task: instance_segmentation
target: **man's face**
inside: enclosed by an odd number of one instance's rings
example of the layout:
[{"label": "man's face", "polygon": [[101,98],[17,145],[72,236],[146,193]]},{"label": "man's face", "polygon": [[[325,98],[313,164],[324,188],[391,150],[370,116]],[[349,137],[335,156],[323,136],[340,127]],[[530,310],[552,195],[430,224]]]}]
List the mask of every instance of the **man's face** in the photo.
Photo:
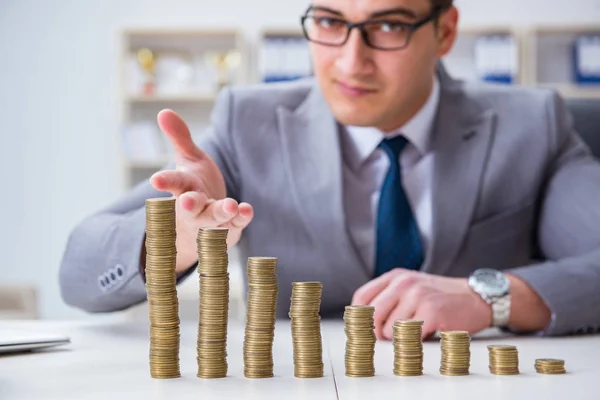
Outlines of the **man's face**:
[{"label": "man's face", "polygon": [[[454,7],[440,15],[437,32],[434,21],[425,24],[411,35],[409,45],[403,49],[387,51],[374,49],[367,46],[358,29],[353,29],[346,43],[340,47],[333,47],[311,42],[311,50],[315,75],[326,100],[337,120],[344,125],[373,126],[385,131],[391,131],[403,125],[425,102],[430,92],[437,60],[449,51],[455,38],[458,13]],[[402,23],[414,23],[430,15],[432,11],[430,0],[313,0],[313,9],[309,14],[315,17],[311,22],[320,35],[331,37],[343,29],[337,19],[356,23],[366,21],[383,21],[384,23],[368,25],[368,34],[372,41],[386,45],[395,45],[403,30]]]}]

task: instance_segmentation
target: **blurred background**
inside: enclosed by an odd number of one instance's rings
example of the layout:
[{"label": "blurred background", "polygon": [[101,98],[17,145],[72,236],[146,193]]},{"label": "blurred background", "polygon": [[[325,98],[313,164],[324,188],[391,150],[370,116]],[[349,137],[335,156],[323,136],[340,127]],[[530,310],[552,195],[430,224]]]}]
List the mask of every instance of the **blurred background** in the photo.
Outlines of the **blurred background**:
[{"label": "blurred background", "polygon": [[[0,173],[2,192],[0,199],[0,319],[15,318],[65,319],[145,317],[144,307],[104,316],[89,315],[64,305],[58,288],[58,270],[68,235],[78,221],[110,203],[165,164],[172,150],[156,128],[155,117],[160,108],[173,108],[186,118],[196,134],[206,126],[215,95],[222,86],[293,79],[311,74],[309,53],[299,27],[299,18],[310,0],[51,0],[0,0]],[[445,63],[452,74],[467,79],[492,81],[504,85],[551,86],[569,99],[578,124],[589,142],[600,146],[600,0],[456,0],[461,13],[461,37]],[[197,313],[198,281],[195,275],[179,288],[182,313]],[[232,314],[241,314],[239,259],[232,252]]]}]

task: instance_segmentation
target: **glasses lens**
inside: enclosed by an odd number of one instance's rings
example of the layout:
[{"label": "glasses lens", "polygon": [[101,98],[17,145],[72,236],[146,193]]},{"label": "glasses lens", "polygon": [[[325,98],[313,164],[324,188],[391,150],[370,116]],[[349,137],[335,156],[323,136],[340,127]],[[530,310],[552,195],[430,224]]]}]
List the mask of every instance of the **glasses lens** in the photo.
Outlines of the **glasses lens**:
[{"label": "glasses lens", "polygon": [[410,31],[405,25],[392,22],[373,22],[365,25],[365,30],[369,39],[370,44],[377,48],[386,49],[396,49],[404,47],[408,43]]},{"label": "glasses lens", "polygon": [[342,44],[345,40],[347,35],[347,26],[344,21],[329,17],[309,16],[304,21],[304,28],[309,39],[309,40],[325,44],[336,45]]}]

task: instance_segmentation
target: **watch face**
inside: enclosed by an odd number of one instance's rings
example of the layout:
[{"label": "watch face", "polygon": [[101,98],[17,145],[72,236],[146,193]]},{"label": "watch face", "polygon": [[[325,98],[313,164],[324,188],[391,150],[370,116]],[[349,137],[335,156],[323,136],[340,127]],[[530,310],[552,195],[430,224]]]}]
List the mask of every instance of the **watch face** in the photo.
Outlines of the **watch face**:
[{"label": "watch face", "polygon": [[502,296],[508,291],[509,287],[509,282],[502,272],[496,270],[490,269],[482,269],[475,271],[474,276],[476,279],[477,283],[488,295],[493,296]]}]

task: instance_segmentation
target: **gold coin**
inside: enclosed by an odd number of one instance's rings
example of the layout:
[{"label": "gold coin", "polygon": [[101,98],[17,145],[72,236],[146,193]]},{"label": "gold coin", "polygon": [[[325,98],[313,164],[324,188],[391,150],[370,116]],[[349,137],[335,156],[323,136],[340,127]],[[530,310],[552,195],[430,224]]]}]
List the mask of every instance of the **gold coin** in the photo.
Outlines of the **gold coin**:
[{"label": "gold coin", "polygon": [[216,379],[226,377],[228,370],[226,345],[229,309],[229,284],[227,242],[228,229],[222,228],[200,228],[197,234],[198,269],[199,283],[199,309],[197,351],[197,377],[205,379]]},{"label": "gold coin", "polygon": [[322,292],[322,283],[318,282],[292,282],[292,292],[289,315],[291,322],[293,347],[294,375],[299,378],[315,378],[323,376],[322,341],[320,329],[320,318],[319,314]]},{"label": "gold coin", "polygon": [[150,346],[149,353],[150,373],[153,378],[167,379],[180,377],[179,364],[179,324],[175,269],[176,255],[175,198],[146,199],[146,235],[145,242],[146,258],[145,273],[150,327],[149,332]]},{"label": "gold coin", "polygon": [[249,257],[246,265],[248,290],[247,295],[247,303],[246,323],[243,347],[244,371],[245,377],[258,379],[273,377],[273,356],[272,352],[276,313],[276,303],[278,291],[276,272],[277,258],[271,257]]},{"label": "gold coin", "polygon": [[419,320],[396,320],[393,325],[394,366],[393,373],[398,376],[418,376],[422,375],[423,365],[423,348],[421,338],[423,321]]}]

